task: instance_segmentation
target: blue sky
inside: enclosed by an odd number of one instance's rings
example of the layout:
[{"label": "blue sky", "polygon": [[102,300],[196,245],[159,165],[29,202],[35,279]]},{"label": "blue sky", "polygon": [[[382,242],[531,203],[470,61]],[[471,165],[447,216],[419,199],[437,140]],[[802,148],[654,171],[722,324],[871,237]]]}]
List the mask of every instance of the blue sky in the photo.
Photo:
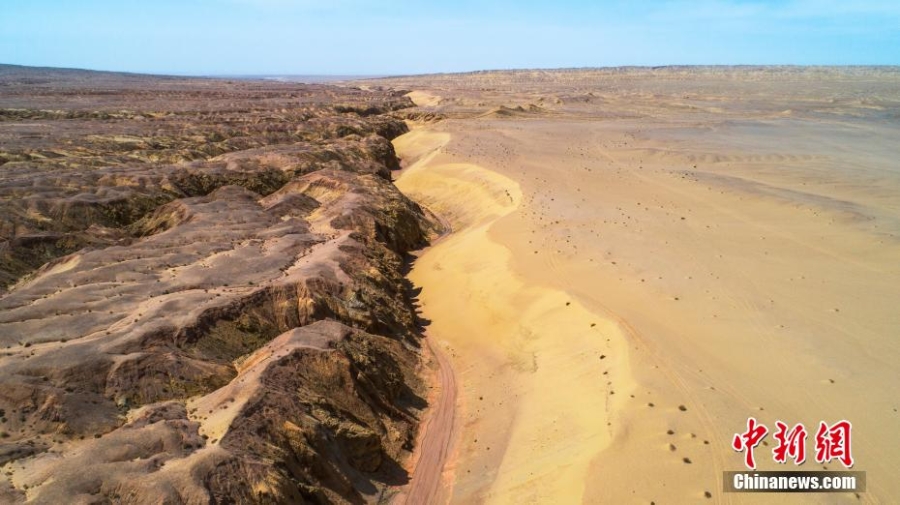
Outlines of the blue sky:
[{"label": "blue sky", "polygon": [[163,0],[0,0],[0,63],[194,75],[291,74],[385,75],[489,69],[688,64],[900,64],[900,0],[883,1],[823,0],[661,0],[657,1],[507,0],[412,1],[408,0]]}]

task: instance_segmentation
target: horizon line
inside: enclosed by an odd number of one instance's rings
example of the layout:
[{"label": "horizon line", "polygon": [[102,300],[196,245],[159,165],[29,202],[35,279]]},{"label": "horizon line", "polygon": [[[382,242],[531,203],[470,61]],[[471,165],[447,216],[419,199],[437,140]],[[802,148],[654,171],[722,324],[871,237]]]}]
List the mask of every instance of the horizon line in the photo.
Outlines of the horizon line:
[{"label": "horizon line", "polygon": [[768,68],[823,69],[883,69],[900,71],[900,64],[776,64],[754,63],[720,64],[674,64],[652,65],[625,65],[558,67],[529,67],[491,68],[460,71],[440,71],[432,72],[392,74],[312,73],[256,72],[242,73],[174,73],[101,69],[94,68],[38,65],[28,65],[0,62],[0,67],[15,67],[33,69],[114,74],[149,77],[176,78],[267,80],[274,80],[303,77],[325,79],[334,81],[347,80],[366,80],[419,77],[446,75],[464,75],[496,72],[573,71],[596,70],[655,70],[697,68],[761,69]]}]

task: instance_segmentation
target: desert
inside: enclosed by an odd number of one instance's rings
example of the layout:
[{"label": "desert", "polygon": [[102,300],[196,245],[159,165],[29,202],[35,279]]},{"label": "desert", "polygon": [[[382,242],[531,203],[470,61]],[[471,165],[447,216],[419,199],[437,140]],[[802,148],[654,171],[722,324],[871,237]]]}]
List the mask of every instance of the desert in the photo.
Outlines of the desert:
[{"label": "desert", "polygon": [[[900,350],[900,68],[879,66],[681,66],[492,71],[304,83],[288,79],[176,77],[2,65],[0,83],[0,503],[509,503],[890,503],[900,492],[898,481]],[[865,471],[865,492],[763,494],[726,492],[725,472],[745,470],[745,453],[732,446],[751,418],[771,429],[755,448],[757,470]],[[852,423],[852,465],[838,458],[817,463],[816,428],[844,420]],[[803,464],[774,462],[776,422],[804,425],[810,434]]]},{"label": "desert", "polygon": [[[899,74],[895,68],[668,67],[588,70],[486,72],[382,80],[378,84],[408,90],[421,109],[442,120],[422,120],[394,142],[404,166],[396,185],[414,200],[446,219],[453,232],[418,257],[409,278],[418,286],[428,334],[448,356],[459,386],[454,431],[455,448],[444,467],[444,500],[456,503],[889,503],[897,494],[898,355],[897,333],[900,274],[898,147]],[[854,469],[867,472],[866,493],[758,494],[723,493],[723,471],[743,469],[743,455],[732,449],[732,437],[744,430],[750,416],[774,429],[776,421],[804,424],[810,432],[807,461],[801,466],[774,463],[772,432],[755,451],[759,470],[845,469],[837,460],[818,466],[813,457],[813,435],[820,422],[852,421]]]}]

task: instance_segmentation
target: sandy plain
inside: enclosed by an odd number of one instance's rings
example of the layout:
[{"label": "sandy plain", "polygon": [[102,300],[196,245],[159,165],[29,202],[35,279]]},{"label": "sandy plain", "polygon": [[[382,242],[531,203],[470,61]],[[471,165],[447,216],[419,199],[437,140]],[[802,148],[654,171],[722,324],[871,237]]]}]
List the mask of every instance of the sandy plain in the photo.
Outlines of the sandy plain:
[{"label": "sandy plain", "polygon": [[[900,496],[900,412],[900,121],[900,73],[897,69],[671,68],[591,71],[483,73],[387,80],[377,84],[407,89],[430,119],[393,142],[405,166],[396,183],[404,193],[448,221],[454,232],[418,257],[409,278],[417,285],[429,336],[449,357],[458,384],[451,453],[443,469],[442,501],[461,503],[888,503]],[[723,493],[723,470],[743,470],[743,456],[730,448],[732,437],[744,429],[749,416],[774,429],[775,422],[804,423],[810,433],[804,466],[772,462],[773,433],[755,451],[760,470],[844,469],[840,463],[815,464],[813,435],[820,421],[851,420],[854,469],[868,472],[866,493],[763,495]]]}]

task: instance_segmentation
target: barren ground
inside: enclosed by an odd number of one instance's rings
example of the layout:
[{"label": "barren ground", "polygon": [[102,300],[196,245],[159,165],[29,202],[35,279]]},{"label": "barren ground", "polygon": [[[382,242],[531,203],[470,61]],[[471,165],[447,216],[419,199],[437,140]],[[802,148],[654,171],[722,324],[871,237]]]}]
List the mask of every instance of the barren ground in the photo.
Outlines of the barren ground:
[{"label": "barren ground", "polygon": [[[393,141],[405,165],[397,183],[403,192],[450,222],[454,233],[419,257],[412,272],[430,334],[448,354],[459,384],[453,453],[442,471],[451,503],[887,503],[900,494],[899,431],[900,267],[900,72],[889,68],[670,68],[590,71],[480,73],[373,81],[367,84],[409,90],[421,109],[412,132]],[[814,434],[819,422],[852,421],[854,468],[869,474],[865,494],[752,495],[722,493],[722,470],[742,470],[743,457],[729,446],[751,415],[774,430],[774,421],[803,422],[810,434],[804,471],[823,467],[814,462]],[[790,469],[772,462],[773,435],[755,451],[761,470]],[[825,467],[844,469],[836,460]]]},{"label": "barren ground", "polygon": [[413,104],[400,94],[287,83],[172,78],[0,66],[0,503],[365,503],[386,499],[409,479],[406,463],[425,404],[420,333],[409,286],[403,276],[406,254],[440,231],[419,206],[404,197],[391,182],[391,169],[400,168],[390,140],[408,130],[401,118]]}]

